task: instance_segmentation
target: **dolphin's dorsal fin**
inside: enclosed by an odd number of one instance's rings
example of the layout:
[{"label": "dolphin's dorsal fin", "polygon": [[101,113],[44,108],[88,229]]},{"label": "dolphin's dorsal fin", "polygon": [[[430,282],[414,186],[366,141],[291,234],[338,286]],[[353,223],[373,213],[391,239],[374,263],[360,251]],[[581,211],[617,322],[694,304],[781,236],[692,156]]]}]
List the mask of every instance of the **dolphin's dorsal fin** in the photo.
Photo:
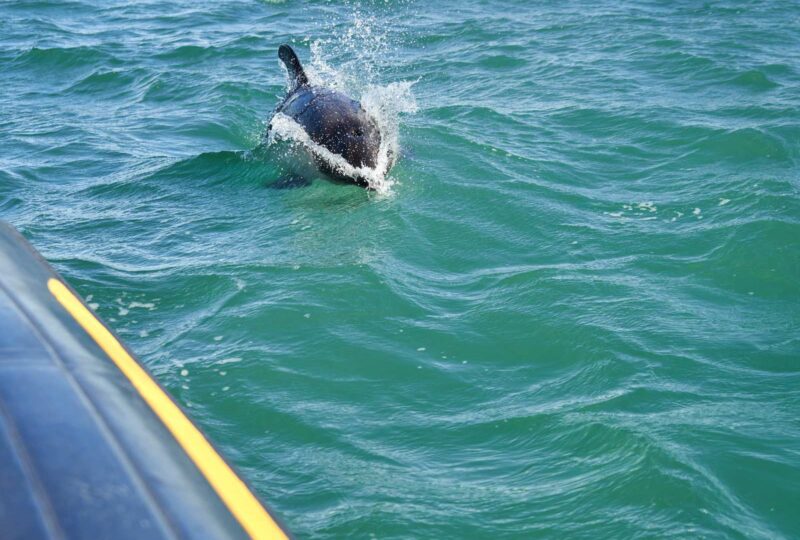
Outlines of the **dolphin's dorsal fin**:
[{"label": "dolphin's dorsal fin", "polygon": [[279,57],[286,67],[296,86],[308,85],[308,79],[297,55],[293,49],[288,44],[282,44],[279,48]]}]

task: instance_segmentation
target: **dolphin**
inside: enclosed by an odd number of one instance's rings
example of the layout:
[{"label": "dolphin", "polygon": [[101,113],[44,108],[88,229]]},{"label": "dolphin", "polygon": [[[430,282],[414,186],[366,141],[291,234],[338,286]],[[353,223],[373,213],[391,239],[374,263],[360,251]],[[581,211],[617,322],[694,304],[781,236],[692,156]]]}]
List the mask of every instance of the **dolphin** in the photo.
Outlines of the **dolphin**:
[{"label": "dolphin", "polygon": [[[339,181],[354,183],[363,187],[369,187],[369,183],[357,169],[369,168],[374,170],[378,162],[382,135],[376,122],[364,109],[359,102],[332,89],[311,85],[296,53],[289,45],[284,44],[279,47],[278,53],[289,74],[291,81],[289,92],[275,110],[273,115],[280,113],[290,118],[300,125],[314,143],[341,157],[357,171],[349,173],[334,167],[312,151],[315,162],[322,172]],[[267,131],[272,130],[271,121]]]}]

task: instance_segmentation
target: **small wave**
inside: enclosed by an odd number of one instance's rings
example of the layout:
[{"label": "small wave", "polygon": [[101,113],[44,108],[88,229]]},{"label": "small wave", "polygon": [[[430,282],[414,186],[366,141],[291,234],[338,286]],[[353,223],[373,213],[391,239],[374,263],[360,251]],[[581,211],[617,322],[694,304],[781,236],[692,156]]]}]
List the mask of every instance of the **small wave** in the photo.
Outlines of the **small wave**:
[{"label": "small wave", "polygon": [[153,178],[168,179],[172,182],[191,182],[196,185],[237,186],[240,190],[244,184],[275,178],[279,171],[273,167],[269,162],[257,159],[252,159],[249,153],[237,151],[218,151],[204,153],[173,162],[165,167],[153,172],[147,179]]},{"label": "small wave", "polygon": [[759,70],[749,70],[732,78],[729,82],[738,86],[749,88],[753,90],[768,90],[780,86],[768,78],[766,74]]},{"label": "small wave", "polygon": [[522,58],[500,54],[502,55],[495,55],[487,56],[479,60],[479,64],[484,67],[491,69],[511,69],[523,67],[527,65],[528,61]]},{"label": "small wave", "polygon": [[115,95],[119,96],[126,95],[134,96],[144,93],[157,77],[142,69],[132,69],[128,70],[120,69],[97,69],[85,77],[79,80],[64,90],[64,92],[79,95]]},{"label": "small wave", "polygon": [[698,150],[717,155],[721,158],[735,160],[741,162],[762,159],[768,159],[782,161],[790,159],[789,151],[781,139],[760,129],[754,128],[741,128],[718,133],[697,144]]},{"label": "small wave", "polygon": [[95,47],[78,46],[76,47],[57,47],[47,48],[33,47],[18,55],[14,60],[15,64],[27,66],[39,69],[55,70],[64,70],[68,68],[96,65],[112,65],[117,64],[110,55]]},{"label": "small wave", "polygon": [[196,45],[183,45],[167,51],[157,54],[156,57],[163,60],[190,60],[194,61],[207,58],[216,53],[216,48],[211,46],[207,47]]}]

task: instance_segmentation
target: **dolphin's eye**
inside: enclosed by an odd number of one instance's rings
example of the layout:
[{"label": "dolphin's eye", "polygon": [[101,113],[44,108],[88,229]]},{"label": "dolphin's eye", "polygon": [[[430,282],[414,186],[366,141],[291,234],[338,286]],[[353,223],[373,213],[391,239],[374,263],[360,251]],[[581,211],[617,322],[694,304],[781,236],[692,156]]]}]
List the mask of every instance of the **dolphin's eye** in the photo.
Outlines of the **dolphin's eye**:
[{"label": "dolphin's eye", "polygon": [[361,127],[358,127],[354,128],[354,133],[355,135],[360,137],[364,135],[363,129]]}]

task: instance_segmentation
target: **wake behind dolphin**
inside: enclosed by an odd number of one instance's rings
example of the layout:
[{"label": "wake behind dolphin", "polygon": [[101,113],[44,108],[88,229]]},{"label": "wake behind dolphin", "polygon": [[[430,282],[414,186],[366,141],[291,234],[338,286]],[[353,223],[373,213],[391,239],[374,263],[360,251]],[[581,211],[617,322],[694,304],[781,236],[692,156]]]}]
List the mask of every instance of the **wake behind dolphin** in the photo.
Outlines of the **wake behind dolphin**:
[{"label": "wake behind dolphin", "polygon": [[267,135],[272,135],[278,130],[299,142],[308,150],[319,169],[336,180],[353,183],[368,188],[374,188],[373,181],[376,176],[384,176],[392,166],[395,152],[374,118],[368,114],[360,102],[331,89],[311,84],[295,51],[289,46],[284,44],[279,47],[279,57],[287,68],[291,81],[288,93],[276,109],[270,121]]}]

